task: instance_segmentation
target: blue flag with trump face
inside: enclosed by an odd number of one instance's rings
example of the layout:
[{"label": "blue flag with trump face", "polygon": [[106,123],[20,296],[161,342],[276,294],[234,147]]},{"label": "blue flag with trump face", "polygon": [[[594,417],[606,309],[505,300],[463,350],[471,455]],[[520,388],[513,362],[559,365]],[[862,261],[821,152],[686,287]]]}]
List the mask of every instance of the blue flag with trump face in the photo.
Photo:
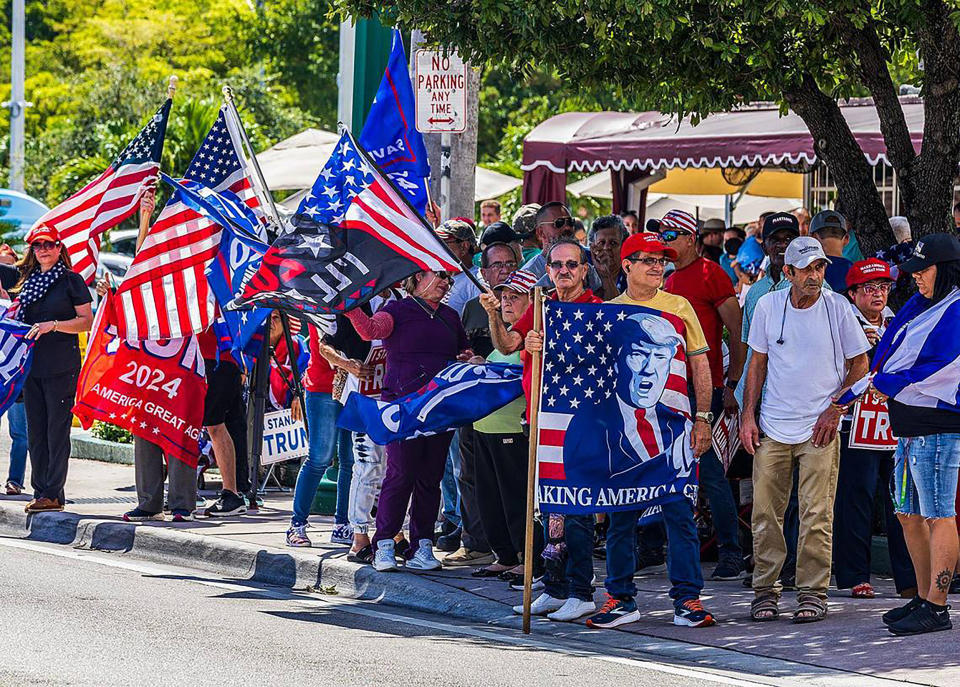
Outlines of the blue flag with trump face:
[{"label": "blue flag with trump face", "polygon": [[415,126],[415,100],[400,32],[394,30],[391,54],[376,95],[358,141],[398,189],[405,194],[418,213],[424,214],[427,201],[426,185],[430,175],[430,167],[422,136]]},{"label": "blue flag with trump face", "polygon": [[0,414],[1,416],[20,395],[25,379],[31,368],[35,340],[24,338],[32,326],[4,317],[0,319]]}]

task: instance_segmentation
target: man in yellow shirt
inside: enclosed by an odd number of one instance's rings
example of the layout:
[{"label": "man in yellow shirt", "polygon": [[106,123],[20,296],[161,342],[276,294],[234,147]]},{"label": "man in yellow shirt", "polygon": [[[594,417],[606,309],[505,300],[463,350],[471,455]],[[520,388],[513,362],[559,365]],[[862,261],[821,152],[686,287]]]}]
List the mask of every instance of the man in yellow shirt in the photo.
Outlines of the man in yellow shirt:
[{"label": "man in yellow shirt", "polygon": [[[710,408],[711,378],[706,354],[708,346],[698,320],[689,302],[684,298],[661,290],[665,265],[678,257],[674,250],[661,242],[658,236],[644,233],[631,235],[621,247],[622,267],[627,279],[627,291],[610,302],[647,307],[675,315],[683,321],[685,346],[698,408]],[[699,599],[703,584],[699,552],[699,542],[691,504],[686,498],[663,504],[662,512],[671,551],[667,570],[672,586],[670,592],[675,607],[674,624],[689,627],[705,627],[716,623],[713,615],[704,609]],[[587,626],[611,628],[640,619],[634,598],[637,591],[632,579],[636,569],[635,540],[639,511],[610,513],[607,537],[607,574],[605,585],[609,598],[599,612],[587,619]],[[698,457],[710,447],[712,418],[708,412],[699,411],[693,426],[691,441],[694,456]]]}]

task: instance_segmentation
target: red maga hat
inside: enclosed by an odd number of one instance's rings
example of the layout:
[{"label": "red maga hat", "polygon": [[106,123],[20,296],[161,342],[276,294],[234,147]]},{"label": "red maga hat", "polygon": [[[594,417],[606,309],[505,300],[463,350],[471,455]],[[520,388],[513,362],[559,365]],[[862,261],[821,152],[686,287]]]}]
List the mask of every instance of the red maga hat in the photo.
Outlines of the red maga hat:
[{"label": "red maga hat", "polygon": [[60,238],[56,229],[44,224],[37,224],[30,229],[25,237],[25,243],[31,244],[37,241],[41,241],[45,240],[55,242],[59,242]]},{"label": "red maga hat", "polygon": [[621,260],[625,260],[630,256],[638,252],[663,253],[669,260],[674,261],[677,259],[678,255],[675,249],[671,248],[660,239],[659,235],[651,233],[637,233],[628,237],[623,243],[621,247]]},{"label": "red maga hat", "polygon": [[882,260],[875,258],[870,258],[854,263],[850,268],[846,277],[846,283],[848,289],[878,279],[893,281],[889,264]]}]

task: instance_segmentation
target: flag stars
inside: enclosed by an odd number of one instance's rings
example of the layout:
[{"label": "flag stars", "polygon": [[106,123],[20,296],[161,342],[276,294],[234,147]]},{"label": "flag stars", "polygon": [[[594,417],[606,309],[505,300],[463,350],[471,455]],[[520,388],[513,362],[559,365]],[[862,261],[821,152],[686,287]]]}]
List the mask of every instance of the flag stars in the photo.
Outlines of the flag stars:
[{"label": "flag stars", "polygon": [[593,323],[591,322],[587,322],[585,325],[586,332],[587,331],[593,331]]},{"label": "flag stars", "polygon": [[555,405],[556,401],[557,400],[553,397],[549,397],[545,400],[547,400],[547,405],[551,407]]},{"label": "flag stars", "polygon": [[595,350],[595,346],[592,344],[587,343],[585,347],[586,352],[590,354],[593,354]]},{"label": "flag stars", "polygon": [[572,325],[573,324],[569,321],[563,321],[562,326],[564,331],[569,331]]},{"label": "flag stars", "polygon": [[590,398],[592,399],[594,392],[595,391],[591,388],[586,388],[584,391],[584,395],[586,398]]},{"label": "flag stars", "polygon": [[610,331],[614,325],[610,322],[605,322],[603,326],[603,330],[606,332]]},{"label": "flag stars", "polygon": [[570,406],[575,409],[579,408],[580,402],[578,399],[575,398],[570,401]]},{"label": "flag stars", "polygon": [[569,388],[565,385],[560,387],[559,391],[562,396],[566,396],[569,391]]},{"label": "flag stars", "polygon": [[578,375],[573,378],[573,383],[578,386],[582,384],[583,380],[583,378],[579,375]]},{"label": "flag stars", "polygon": [[625,319],[627,315],[624,311],[619,311],[617,314],[617,321],[621,321]]},{"label": "flag stars", "polygon": [[584,313],[580,310],[576,310],[573,314],[575,319],[579,321],[582,320]]},{"label": "flag stars", "polygon": [[580,343],[583,339],[583,335],[579,333],[573,334],[573,338],[576,343]]}]

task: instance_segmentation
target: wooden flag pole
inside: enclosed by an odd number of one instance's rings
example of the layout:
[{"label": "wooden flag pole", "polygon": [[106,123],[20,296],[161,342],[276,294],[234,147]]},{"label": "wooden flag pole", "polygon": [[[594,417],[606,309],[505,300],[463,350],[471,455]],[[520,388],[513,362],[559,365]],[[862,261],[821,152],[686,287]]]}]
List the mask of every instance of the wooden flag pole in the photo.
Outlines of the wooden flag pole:
[{"label": "wooden flag pole", "polygon": [[[143,197],[141,201],[140,221],[135,253],[139,251],[147,235],[149,228],[151,213],[145,211],[143,205]],[[178,79],[177,75],[171,75],[168,82],[167,98],[172,100],[176,90]],[[156,181],[151,192],[155,197],[156,191]]]},{"label": "wooden flag pole", "polygon": [[[531,353],[530,365],[532,373],[529,426],[530,430],[528,458],[526,508],[526,523],[523,565],[524,564],[523,612],[522,630],[524,634],[530,634],[530,613],[532,598],[532,588],[534,548],[534,516],[537,479],[538,417],[541,393],[541,353]],[[543,332],[543,296],[541,287],[534,288],[533,311],[534,318],[533,331]]]}]

